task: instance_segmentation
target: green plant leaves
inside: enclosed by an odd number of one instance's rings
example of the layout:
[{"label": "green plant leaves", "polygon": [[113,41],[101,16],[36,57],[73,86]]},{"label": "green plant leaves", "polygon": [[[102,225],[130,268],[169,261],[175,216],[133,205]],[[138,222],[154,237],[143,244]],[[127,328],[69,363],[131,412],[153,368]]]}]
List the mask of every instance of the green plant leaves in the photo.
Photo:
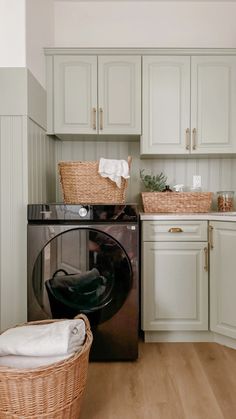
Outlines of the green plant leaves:
[{"label": "green plant leaves", "polygon": [[141,169],[143,170],[140,170],[140,177],[145,187],[148,191],[155,192],[160,192],[164,190],[166,186],[167,178],[162,172],[160,174],[154,175],[144,174],[145,169]]}]

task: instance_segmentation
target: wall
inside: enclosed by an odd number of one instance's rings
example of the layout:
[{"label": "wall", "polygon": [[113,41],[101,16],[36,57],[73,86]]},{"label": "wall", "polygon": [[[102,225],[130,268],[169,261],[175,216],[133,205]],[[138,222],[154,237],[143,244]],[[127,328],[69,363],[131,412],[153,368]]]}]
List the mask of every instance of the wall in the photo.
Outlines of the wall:
[{"label": "wall", "polygon": [[26,63],[25,32],[25,0],[0,0],[0,52],[1,50],[0,59],[0,67],[25,67]]},{"label": "wall", "polygon": [[[200,174],[202,177],[202,184],[203,190],[215,192],[219,190],[236,190],[236,158],[219,159],[211,158],[184,158],[146,159],[140,160],[139,153],[139,142],[104,142],[83,141],[79,142],[73,141],[56,141],[56,161],[67,160],[96,160],[102,157],[108,158],[127,159],[128,154],[132,156],[131,176],[127,193],[127,200],[130,202],[138,202],[140,199],[140,192],[144,189],[139,177],[139,170],[145,168],[147,173],[149,172],[155,174],[163,172],[168,176],[168,181],[170,185],[181,183],[190,186],[192,185],[192,179],[193,175]],[[61,201],[61,189],[57,177],[57,200]]]},{"label": "wall", "polygon": [[27,299],[26,286],[27,277],[26,260],[27,237],[26,230],[26,206],[28,193],[27,176],[27,124],[25,116],[13,116],[0,116],[0,200],[1,204],[0,217],[0,295],[1,299],[0,304],[0,329],[4,329],[12,325],[26,320],[26,297]]},{"label": "wall", "polygon": [[[235,23],[236,9],[236,2],[226,1],[108,1],[56,1],[54,6],[55,16],[55,46],[62,47],[180,47],[219,47],[236,47],[236,27]],[[77,159],[88,160],[93,160],[102,156],[110,158],[126,158],[129,154],[133,156],[132,173],[128,193],[128,201],[137,200],[142,186],[139,179],[139,168],[151,169],[154,173],[165,172],[171,184],[184,183],[191,186],[193,174],[200,174],[202,178],[203,188],[214,192],[220,189],[231,189],[236,190],[236,182],[234,174],[236,173],[236,159],[176,159],[172,158],[166,159],[139,160],[139,143],[83,142],[56,142],[56,161]],[[61,200],[60,188],[57,182],[57,199]]]},{"label": "wall", "polygon": [[45,85],[45,63],[43,47],[53,44],[54,30],[53,0],[0,0],[0,121],[0,272],[0,330],[27,320],[27,202],[55,201],[55,166],[54,161],[55,153],[54,140],[46,136],[46,91],[41,87]]},{"label": "wall", "polygon": [[41,84],[45,87],[45,61],[43,48],[47,46],[52,46],[54,42],[54,4],[53,0],[0,0],[0,67],[27,67]]},{"label": "wall", "polygon": [[56,168],[55,161],[55,142],[52,138],[47,136],[44,129],[37,124],[32,119],[28,118],[28,122],[27,126],[28,130],[28,203],[40,203],[55,202],[56,198],[55,193],[56,176],[55,169]]},{"label": "wall", "polygon": [[45,61],[43,47],[52,46],[54,41],[54,17],[53,0],[26,0],[26,65],[40,83],[45,87]]},{"label": "wall", "polygon": [[219,2],[209,1],[111,1],[77,1],[55,1],[55,46],[100,47],[236,47],[236,27],[235,23],[236,9],[236,3],[228,1]]},{"label": "wall", "polygon": [[[0,331],[13,325],[27,320],[27,202],[55,201],[55,153],[54,140],[46,135],[45,128],[46,123],[45,119],[46,97],[45,91],[31,73],[25,68],[0,68],[0,89],[3,94],[0,95],[0,200],[1,204],[0,211]],[[18,85],[18,89],[11,88]]]},{"label": "wall", "polygon": [[55,202],[55,153],[54,140],[46,136],[45,130],[30,118],[24,115],[0,116],[0,199],[1,203],[0,218],[0,331],[4,329],[27,320],[27,203],[34,202]]}]

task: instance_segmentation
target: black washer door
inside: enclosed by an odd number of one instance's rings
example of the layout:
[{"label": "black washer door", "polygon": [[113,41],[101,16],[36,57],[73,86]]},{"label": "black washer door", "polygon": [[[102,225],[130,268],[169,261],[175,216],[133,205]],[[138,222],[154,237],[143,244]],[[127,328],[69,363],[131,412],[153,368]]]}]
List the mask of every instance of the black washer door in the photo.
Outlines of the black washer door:
[{"label": "black washer door", "polygon": [[37,258],[33,271],[33,289],[37,301],[48,317],[59,318],[71,318],[81,312],[87,314],[93,324],[100,324],[112,317],[123,305],[132,286],[132,271],[128,256],[120,244],[107,233],[95,229],[77,228],[62,233],[55,237],[46,245]]}]

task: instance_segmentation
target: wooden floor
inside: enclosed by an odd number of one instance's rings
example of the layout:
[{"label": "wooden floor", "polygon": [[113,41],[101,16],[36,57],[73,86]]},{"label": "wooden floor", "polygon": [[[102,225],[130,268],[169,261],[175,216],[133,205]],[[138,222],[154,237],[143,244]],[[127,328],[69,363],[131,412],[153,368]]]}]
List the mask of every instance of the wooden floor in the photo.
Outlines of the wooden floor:
[{"label": "wooden floor", "polygon": [[93,363],[89,365],[88,381],[80,419],[236,419],[236,351],[214,343],[141,343],[139,360],[135,362],[111,363]]}]

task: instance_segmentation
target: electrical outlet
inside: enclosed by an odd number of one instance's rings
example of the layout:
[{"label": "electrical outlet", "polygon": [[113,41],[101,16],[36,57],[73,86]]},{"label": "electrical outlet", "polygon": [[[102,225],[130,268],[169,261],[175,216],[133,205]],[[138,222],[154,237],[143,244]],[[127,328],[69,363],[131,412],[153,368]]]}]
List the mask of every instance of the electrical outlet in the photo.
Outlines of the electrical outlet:
[{"label": "electrical outlet", "polygon": [[194,175],[193,178],[193,186],[194,190],[196,188],[201,188],[201,176],[199,175]]}]

